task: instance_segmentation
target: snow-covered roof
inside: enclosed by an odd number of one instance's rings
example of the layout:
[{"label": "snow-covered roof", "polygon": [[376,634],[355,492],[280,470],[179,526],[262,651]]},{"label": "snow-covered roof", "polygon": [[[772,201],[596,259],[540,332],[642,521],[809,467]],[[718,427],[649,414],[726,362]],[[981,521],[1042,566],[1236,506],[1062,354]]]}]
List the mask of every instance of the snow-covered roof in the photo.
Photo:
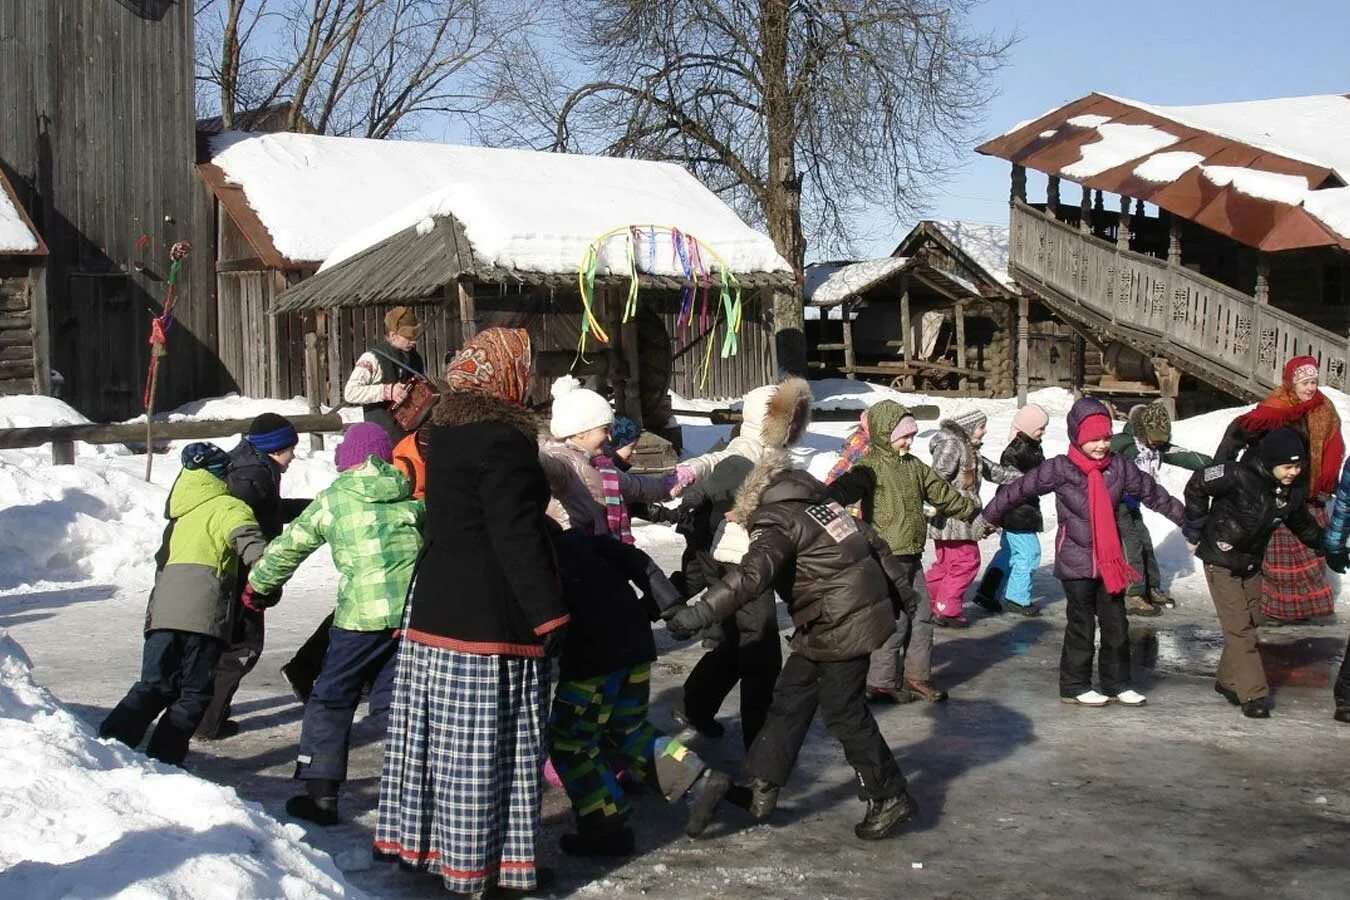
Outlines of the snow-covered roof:
[{"label": "snow-covered roof", "polygon": [[20,208],[7,180],[0,173],[0,253],[34,253],[42,250],[42,244]]},{"label": "snow-covered roof", "polygon": [[[211,137],[211,162],[240,187],[279,253],[291,261],[325,262],[329,267],[411,226],[430,227],[427,219],[451,215],[462,225],[476,258],[489,267],[547,273],[575,273],[585,246],[607,231],[631,225],[671,226],[694,236],[736,272],[791,272],[769,238],[746,225],[730,208],[688,172],[673,164],[614,158],[417,142],[293,134],[255,134],[234,132]],[[637,259],[641,271],[664,275],[683,274],[668,241]],[[602,257],[600,270],[628,271],[622,248]],[[711,253],[705,253],[704,263],[717,267]]]},{"label": "snow-covered roof", "polygon": [[953,244],[984,270],[986,274],[1006,286],[1012,286],[1014,282],[1008,271],[1009,253],[1009,227],[1005,224],[982,223],[959,220],[932,220],[932,224]]},{"label": "snow-covered roof", "polygon": [[909,263],[909,259],[902,257],[884,257],[854,262],[836,262],[815,264],[808,267],[803,291],[806,303],[813,306],[833,306],[867,290],[905,268]]}]

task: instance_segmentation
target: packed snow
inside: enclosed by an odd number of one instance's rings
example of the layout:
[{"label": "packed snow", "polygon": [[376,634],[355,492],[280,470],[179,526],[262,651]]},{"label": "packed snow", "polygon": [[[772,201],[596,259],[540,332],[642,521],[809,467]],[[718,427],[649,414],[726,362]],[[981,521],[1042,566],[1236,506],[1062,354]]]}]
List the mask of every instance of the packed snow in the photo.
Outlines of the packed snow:
[{"label": "packed snow", "polygon": [[[293,260],[323,261],[330,266],[406,228],[419,227],[430,217],[454,215],[463,225],[476,257],[488,265],[544,273],[574,273],[585,246],[606,231],[631,225],[672,226],[692,235],[718,253],[732,271],[791,271],[768,237],[748,227],[731,209],[684,169],[671,164],[625,159],[416,142],[294,134],[229,133],[211,138],[212,159],[233,183],[239,184],[281,253]],[[667,236],[652,266],[646,266],[646,248],[639,254],[639,265],[653,274],[682,274],[670,252]],[[611,249],[601,261],[612,271],[627,272],[625,253]]]},{"label": "packed snow", "polygon": [[1148,181],[1163,183],[1173,182],[1186,172],[1202,163],[1205,157],[1197,153],[1185,151],[1165,151],[1148,157],[1133,170],[1133,175]]},{"label": "packed snow", "polygon": [[967,255],[990,276],[1001,284],[1011,287],[1014,282],[1008,270],[1009,254],[1009,226],[1005,223],[987,223],[958,220],[934,220],[933,224],[954,244]]},{"label": "packed snow", "polygon": [[820,264],[815,271],[828,273],[818,282],[810,279],[804,289],[805,301],[812,306],[833,306],[864,292],[909,266],[910,259],[903,257],[885,257],[846,264]]},{"label": "packed snow", "polygon": [[1085,178],[1094,176],[1138,158],[1155,152],[1177,142],[1178,138],[1174,135],[1149,125],[1108,123],[1095,126],[1096,131],[1102,136],[1100,140],[1083,145],[1080,150],[1081,156],[1079,160],[1060,169],[1061,173],[1072,178]]},{"label": "packed snow", "polygon": [[4,186],[0,183],[0,252],[29,252],[39,249],[39,242]]},{"label": "packed snow", "polygon": [[1243,167],[1206,165],[1200,168],[1206,179],[1221,187],[1231,186],[1236,191],[1254,197],[1296,206],[1304,200],[1309,188],[1307,179],[1303,176],[1275,173]]},{"label": "packed snow", "polygon": [[330,857],[302,842],[302,828],[279,824],[254,804],[242,802],[234,791],[149,759],[115,742],[102,741],[31,678],[28,656],[4,631],[0,629],[0,755],[6,775],[0,795],[0,881],[8,898],[98,897],[103,898],[283,898],[299,900],[364,896],[350,888]]},{"label": "packed snow", "polygon": [[1306,210],[1340,235],[1350,236],[1350,186],[1312,191],[1305,196],[1303,204]]},{"label": "packed snow", "polygon": [[1096,128],[1111,121],[1111,117],[1095,114],[1084,114],[1072,117],[1067,120],[1068,125],[1081,128]]}]

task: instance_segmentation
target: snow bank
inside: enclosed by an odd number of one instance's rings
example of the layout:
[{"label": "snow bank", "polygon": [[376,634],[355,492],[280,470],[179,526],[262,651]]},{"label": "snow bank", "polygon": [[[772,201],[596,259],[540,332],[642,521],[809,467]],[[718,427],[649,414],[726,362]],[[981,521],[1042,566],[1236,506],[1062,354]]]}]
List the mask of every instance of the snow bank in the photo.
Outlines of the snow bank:
[{"label": "snow bank", "polygon": [[0,877],[8,897],[153,898],[281,898],[303,900],[362,896],[347,884],[330,857],[301,843],[301,828],[282,825],[265,815],[259,806],[241,801],[235,793],[177,769],[155,763],[117,743],[101,741],[30,677],[30,664],[22,649],[0,628],[0,769],[6,773],[0,799]]},{"label": "snow bank", "polygon": [[[1096,129],[1101,136],[1101,140],[1081,146],[1081,158],[1076,162],[1062,168],[1061,173],[1072,178],[1087,178],[1124,164],[1130,161],[1153,153],[1179,141],[1176,136],[1152,126],[1112,123],[1095,125]],[[1100,119],[1100,115],[1075,118]]]},{"label": "snow bank", "polygon": [[5,429],[79,424],[87,424],[91,421],[64,402],[56,398],[38,395],[10,395],[0,397],[0,427]]},{"label": "snow bank", "polygon": [[[575,273],[583,249],[597,236],[618,226],[654,224],[678,227],[714,248],[734,271],[791,271],[768,237],[750,228],[724,203],[684,169],[671,164],[624,159],[391,140],[386,141],[313,135],[230,133],[212,138],[212,161],[241,186],[281,253],[294,260],[324,261],[329,266],[429,217],[453,214],[463,224],[476,256],[488,264],[538,272]],[[649,272],[680,274],[668,249],[662,251]],[[606,260],[614,271],[626,271],[626,256],[615,250]]]},{"label": "snow bank", "polygon": [[0,252],[25,252],[37,250],[39,246],[36,236],[28,226],[8,192],[0,184]]}]

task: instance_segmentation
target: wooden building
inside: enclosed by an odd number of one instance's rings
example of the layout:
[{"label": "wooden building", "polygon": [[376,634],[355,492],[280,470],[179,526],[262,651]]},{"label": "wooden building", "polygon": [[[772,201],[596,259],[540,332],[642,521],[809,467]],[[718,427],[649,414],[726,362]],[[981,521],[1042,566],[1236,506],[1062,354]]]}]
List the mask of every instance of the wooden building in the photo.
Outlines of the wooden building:
[{"label": "wooden building", "polygon": [[46,281],[46,246],[4,174],[0,170],[0,394],[48,393],[50,388],[48,356]]},{"label": "wooden building", "polygon": [[[1324,385],[1345,389],[1350,319],[1350,147],[1343,138],[1350,129],[1350,96],[1335,95],[1182,107],[1163,107],[1094,93],[1024,124],[977,149],[1012,162],[1010,271],[1016,282],[1108,348],[1123,347],[1152,363],[1148,374],[1170,402],[1191,387],[1215,386],[1233,398],[1255,399],[1279,383],[1284,363],[1293,355],[1310,354],[1320,361]],[[1045,202],[1030,202],[1027,195],[1027,170],[1045,173]],[[1079,185],[1078,196],[1065,196],[1065,180]]]},{"label": "wooden building", "polygon": [[[688,397],[732,398],[773,378],[772,302],[761,293],[792,286],[791,271],[766,237],[751,230],[689,174],[673,166],[638,161],[296,134],[252,135],[228,134],[211,139],[209,157],[198,169],[217,201],[217,281],[222,362],[241,391],[256,396],[309,396],[313,402],[341,403],[341,388],[359,354],[383,336],[383,315],[392,305],[412,305],[427,326],[419,348],[430,365],[461,344],[464,335],[495,324],[525,327],[531,332],[540,377],[534,396],[547,400],[547,379],[570,370],[593,376],[612,387],[621,408],[644,411],[656,422],[668,388]],[[679,210],[694,214],[706,251],[724,245],[764,266],[733,270],[743,289],[744,320],[738,353],[724,359],[716,351],[703,379],[704,339],[675,326],[687,278],[649,269],[647,254],[669,235],[652,242],[642,232],[639,315],[625,327],[615,322],[630,279],[603,267],[596,280],[600,308],[616,341],[606,348],[593,341],[583,361],[576,354],[581,321],[575,230],[681,220]],[[485,255],[455,211],[455,196],[488,231],[507,229],[520,265]],[[441,193],[448,199],[438,215],[408,212]],[[575,215],[608,216],[605,226],[559,225]],[[568,233],[565,251],[555,247],[560,229]],[[389,219],[421,224],[388,226]]]},{"label": "wooden building", "polygon": [[0,4],[0,155],[6,177],[47,245],[46,286],[52,367],[63,377],[62,397],[95,420],[112,420],[139,414],[148,359],[149,320],[161,303],[170,245],[179,240],[191,241],[197,252],[187,260],[179,287],[179,304],[158,394],[161,407],[215,392],[219,388],[210,244],[209,197],[195,174],[193,4],[166,0],[7,0]]},{"label": "wooden building", "polygon": [[[1007,397],[1017,392],[1017,374],[1022,371],[1030,388],[1071,385],[1098,374],[1100,353],[1033,299],[1026,299],[1007,271],[1007,227],[955,221],[922,221],[899,243],[891,257],[862,261],[815,264],[807,268],[806,288],[808,346],[812,348],[811,368],[815,373],[883,381],[899,389],[970,396]],[[1019,306],[1026,300],[1028,352],[1019,359],[1017,337]]]}]

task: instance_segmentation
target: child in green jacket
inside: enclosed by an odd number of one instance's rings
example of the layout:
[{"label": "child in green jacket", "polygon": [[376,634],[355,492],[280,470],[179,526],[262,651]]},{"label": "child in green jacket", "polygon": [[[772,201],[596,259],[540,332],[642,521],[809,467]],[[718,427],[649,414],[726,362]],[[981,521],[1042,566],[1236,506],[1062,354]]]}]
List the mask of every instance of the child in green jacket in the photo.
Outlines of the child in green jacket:
[{"label": "child in green jacket", "polygon": [[909,452],[919,427],[905,406],[887,399],[871,406],[867,414],[869,448],[848,471],[830,484],[831,497],[846,506],[861,500],[863,519],[875,528],[900,562],[909,590],[901,592],[898,629],[871,657],[867,681],[867,696],[874,701],[905,703],[919,698],[936,703],[946,699],[946,693],[937,689],[930,680],[933,633],[932,612],[923,579],[915,579],[921,571],[921,556],[928,531],[922,505],[931,503],[941,514],[970,522],[980,512],[978,503],[958,492],[934,470]]},{"label": "child in green jacket", "polygon": [[410,482],[391,463],[393,449],[386,431],[374,423],[360,423],[349,428],[335,454],[339,475],[268,548],[250,572],[245,604],[270,606],[268,595],[276,592],[315,549],[328,542],[340,576],[336,611],[324,663],[305,708],[295,777],[306,782],[306,794],[293,797],[286,805],[289,814],[323,825],[336,824],[338,791],[346,776],[350,729],[365,684],[372,684],[368,706],[373,714],[385,711],[391,702],[399,628],[402,622],[405,599],[422,546],[423,503],[412,498]]}]

